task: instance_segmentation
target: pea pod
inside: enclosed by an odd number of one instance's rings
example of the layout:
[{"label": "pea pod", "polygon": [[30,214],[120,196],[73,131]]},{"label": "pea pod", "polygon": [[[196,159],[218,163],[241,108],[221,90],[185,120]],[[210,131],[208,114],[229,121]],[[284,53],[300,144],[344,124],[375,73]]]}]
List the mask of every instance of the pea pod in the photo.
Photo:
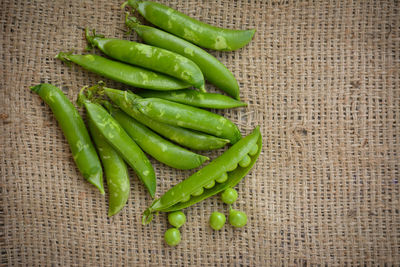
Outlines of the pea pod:
[{"label": "pea pod", "polygon": [[250,42],[256,30],[238,30],[226,29],[213,26],[194,19],[178,11],[161,4],[149,1],[130,0],[126,3],[137,11],[148,21],[160,28],[182,38],[199,46],[215,50],[230,51],[238,49],[244,46]]},{"label": "pea pod", "polygon": [[114,59],[130,64],[169,75],[190,84],[199,89],[205,91],[204,84],[204,78],[202,73],[198,66],[191,60],[178,54],[158,47],[130,41],[117,39],[104,38],[104,36],[94,34],[91,37],[87,28],[86,31],[86,37],[90,46],[98,47],[102,52]]},{"label": "pea pod", "polygon": [[229,143],[229,140],[220,138],[199,132],[159,122],[148,117],[141,113],[134,105],[134,100],[140,97],[128,91],[124,91],[107,88],[103,88],[106,95],[127,114],[154,131],[176,143],[191,149],[200,150],[211,150],[220,148]]},{"label": "pea pod", "polygon": [[79,65],[85,69],[107,78],[132,86],[141,88],[157,90],[176,90],[190,87],[190,84],[184,82],[168,76],[148,70],[112,60],[93,54],[81,55],[61,52],[55,57],[66,62],[73,62]]},{"label": "pea pod", "polygon": [[[255,163],[261,151],[262,145],[262,137],[258,126],[251,134],[243,138],[220,156],[198,171],[166,192],[161,198],[154,200],[151,206],[145,210],[143,214],[142,223],[145,224],[150,223],[155,213],[162,212],[170,212],[183,209],[193,205],[209,197],[219,193],[228,188],[234,187],[251,169]],[[242,167],[238,166],[238,162],[252,150],[251,149],[257,145],[257,153],[251,156],[251,163],[246,167]],[[208,189],[204,186],[214,181],[228,171],[228,178],[225,182],[219,183]],[[202,194],[198,195],[197,192],[202,190]],[[237,166],[233,171],[232,166]]]},{"label": "pea pod", "polygon": [[248,105],[245,103],[220,94],[199,92],[199,91],[188,89],[183,90],[171,91],[167,91],[163,92],[150,90],[141,92],[139,94],[140,96],[148,98],[159,98],[192,106],[204,108],[224,109],[228,108],[232,108],[246,106]]},{"label": "pea pod", "polygon": [[36,93],[49,105],[65,136],[69,144],[75,162],[79,170],[87,181],[94,185],[103,195],[104,193],[103,178],[102,167],[94,146],[90,138],[89,134],[81,117],[74,106],[63,93],[60,89],[50,84],[41,84],[29,88]]},{"label": "pea pod", "polygon": [[98,130],[106,139],[109,144],[114,148],[135,171],[139,178],[144,184],[152,197],[154,197],[156,186],[156,179],[154,170],[149,160],[140,148],[129,136],[119,124],[102,106],[87,99],[85,95],[81,92],[78,98],[78,103],[84,106],[87,112],[89,119],[91,119]]},{"label": "pea pod", "polygon": [[146,43],[155,46],[169,50],[188,58],[197,64],[197,65],[201,70],[205,79],[238,100],[240,99],[238,83],[231,71],[216,58],[201,48],[185,40],[171,34],[150,26],[140,25],[133,16],[130,18],[126,17],[126,24],[129,28],[134,30]]},{"label": "pea pod", "polygon": [[209,159],[208,157],[202,156],[180,147],[164,139],[149,129],[145,126],[126,114],[122,111],[117,109],[112,109],[111,114],[120,124],[135,142],[147,153],[159,161],[171,167],[179,169],[191,169],[196,168],[203,164],[203,162]]},{"label": "pea pod", "polygon": [[222,116],[205,110],[178,103],[175,103],[167,100],[156,98],[147,98],[143,99],[136,99],[133,104],[145,115],[154,119],[155,120],[172,125],[199,131],[230,140],[232,144],[236,143],[241,137],[240,131],[234,123]]},{"label": "pea pod", "polygon": [[108,216],[110,217],[118,213],[125,205],[129,197],[130,191],[130,184],[128,172],[127,167],[125,163],[121,157],[107,142],[105,138],[101,134],[92,121],[89,118],[88,124],[91,135],[101,159],[105,174],[109,193],[109,203]]}]

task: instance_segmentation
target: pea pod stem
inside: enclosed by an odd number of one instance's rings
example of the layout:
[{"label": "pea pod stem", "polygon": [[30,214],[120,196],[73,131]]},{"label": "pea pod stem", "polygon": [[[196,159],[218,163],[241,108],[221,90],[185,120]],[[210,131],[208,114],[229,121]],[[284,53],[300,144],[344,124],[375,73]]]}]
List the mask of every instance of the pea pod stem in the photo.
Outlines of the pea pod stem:
[{"label": "pea pod stem", "polygon": [[164,92],[149,90],[140,92],[139,95],[146,98],[159,98],[179,103],[202,108],[207,108],[222,109],[240,107],[247,106],[247,103],[242,102],[220,94],[210,93],[205,93],[194,90],[188,89],[181,90],[176,90],[172,91]]},{"label": "pea pod stem", "polygon": [[[211,196],[223,191],[228,188],[234,187],[251,169],[255,163],[261,151],[262,145],[262,137],[258,126],[253,132],[239,141],[219,157],[211,162],[207,165],[169,190],[160,198],[154,200],[151,206],[144,211],[142,219],[142,224],[147,224],[153,219],[154,213],[163,212],[169,212],[183,209],[193,205]],[[232,170],[231,167],[236,164],[245,156],[246,156],[256,144],[258,147],[257,153],[251,156],[251,163],[245,168],[239,166]],[[216,185],[208,189],[204,188],[209,183],[215,180],[227,171],[228,179],[224,182]],[[203,187],[204,189],[202,195],[192,195]],[[187,199],[189,196],[189,200],[183,201]]]},{"label": "pea pod stem", "polygon": [[102,35],[97,35],[93,29],[93,35],[90,36],[89,29],[86,29],[86,37],[90,47],[97,47],[104,53],[112,58],[129,64],[134,65],[171,76],[190,84],[199,89],[205,92],[204,83],[204,77],[199,67],[191,60],[177,53],[161,48],[131,41],[116,39],[106,38]]},{"label": "pea pod stem", "polygon": [[104,195],[103,175],[100,161],[85,125],[80,115],[74,106],[63,93],[60,89],[50,84],[40,84],[29,88],[42,98],[44,102],[48,104],[60,126],[69,144],[75,162],[79,170],[87,181],[94,185]]},{"label": "pea pod stem", "polygon": [[188,58],[197,64],[203,74],[205,79],[234,98],[240,101],[239,88],[238,83],[231,71],[215,57],[199,47],[181,38],[156,28],[144,25],[140,25],[135,17],[129,17],[129,13],[127,13],[126,20],[126,24],[128,28],[133,30],[148,44],[169,50]]},{"label": "pea pod stem", "polygon": [[154,197],[156,186],[156,179],[154,170],[149,160],[139,146],[134,142],[120,125],[100,104],[91,102],[84,94],[85,87],[82,89],[78,97],[78,103],[86,108],[89,119],[92,120],[95,126],[106,139],[109,144],[114,148],[135,171],[139,178],[144,184],[152,197]]},{"label": "pea pod stem", "polygon": [[176,10],[164,5],[150,1],[128,0],[128,4],[135,10],[136,10],[148,21],[160,28],[199,46],[215,50],[230,51],[238,49],[244,46],[250,42],[256,30],[235,30],[216,27],[194,19]]},{"label": "pea pod stem", "polygon": [[214,136],[180,127],[171,125],[157,121],[143,114],[135,107],[134,103],[136,99],[140,99],[141,97],[132,93],[133,92],[118,90],[104,87],[100,90],[106,95],[121,109],[130,116],[159,134],[178,144],[191,149],[198,150],[211,150],[220,148],[229,143],[229,140],[220,138]]},{"label": "pea pod stem", "polygon": [[109,203],[108,216],[110,217],[118,213],[125,205],[129,197],[130,191],[130,185],[128,172],[127,167],[124,161],[117,151],[112,148],[104,137],[99,131],[91,119],[89,119],[88,124],[91,135],[96,147],[100,157],[104,170],[108,188],[109,196]]},{"label": "pea pod stem", "polygon": [[164,139],[150,130],[145,126],[129,116],[121,110],[113,108],[110,112],[111,114],[120,124],[135,142],[147,153],[159,161],[171,167],[183,170],[197,168],[210,158],[192,152],[176,145]]},{"label": "pea pod stem", "polygon": [[107,78],[132,86],[140,88],[156,90],[176,90],[190,87],[190,84],[184,82],[163,74],[154,72],[127,64],[112,60],[93,54],[82,55],[62,52],[61,52],[55,57],[65,62],[72,62],[79,65],[85,69]]}]

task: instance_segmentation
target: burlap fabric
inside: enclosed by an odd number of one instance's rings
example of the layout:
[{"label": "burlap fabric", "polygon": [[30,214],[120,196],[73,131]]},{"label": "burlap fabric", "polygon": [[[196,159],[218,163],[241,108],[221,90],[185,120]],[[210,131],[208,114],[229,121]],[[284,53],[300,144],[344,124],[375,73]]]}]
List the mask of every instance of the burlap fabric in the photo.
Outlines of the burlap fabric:
[{"label": "burlap fabric", "polygon": [[[163,243],[163,235],[168,226],[165,214],[161,214],[148,226],[141,226],[141,213],[152,201],[131,171],[132,193],[126,208],[112,219],[107,218],[107,199],[84,180],[74,164],[68,145],[50,110],[28,87],[45,81],[61,87],[69,98],[74,101],[81,86],[95,84],[100,78],[74,65],[70,67],[53,58],[57,52],[74,49],[82,53],[85,46],[83,27],[91,26],[107,36],[138,40],[135,35],[126,36],[119,1],[27,1],[3,0],[0,4],[0,57],[1,141],[0,146],[1,202],[1,263],[5,265],[46,266],[99,266],[142,265],[157,266],[242,265],[246,266],[343,265],[392,265],[399,262],[400,220],[399,156],[400,150],[400,17],[398,1],[205,1],[161,1],[189,15],[215,25],[231,28],[257,28],[254,39],[247,47],[235,52],[213,52],[234,74],[240,84],[242,97],[249,107],[219,112],[237,123],[243,134],[247,134],[257,125],[261,125],[264,147],[256,166],[237,187],[240,198],[233,206],[247,213],[249,220],[245,229],[234,229],[227,224],[220,233],[209,229],[208,218],[212,211],[227,212],[227,208],[216,196],[185,210],[188,221],[182,228],[182,243],[173,249]],[[157,197],[195,171],[177,171],[152,160],[158,179]],[[113,87],[126,89],[123,85],[106,80]],[[203,154],[215,158],[221,150]]]}]

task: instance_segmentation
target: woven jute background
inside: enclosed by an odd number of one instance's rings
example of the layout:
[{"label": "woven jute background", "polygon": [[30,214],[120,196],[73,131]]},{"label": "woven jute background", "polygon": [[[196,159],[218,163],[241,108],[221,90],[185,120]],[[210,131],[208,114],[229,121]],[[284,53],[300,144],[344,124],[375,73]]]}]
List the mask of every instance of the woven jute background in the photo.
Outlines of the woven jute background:
[{"label": "woven jute background", "polygon": [[[125,35],[124,14],[118,1],[44,1],[2,0],[0,4],[0,66],[1,140],[0,145],[1,203],[1,264],[6,265],[45,266],[99,266],[142,265],[157,266],[242,265],[246,266],[311,265],[393,265],[400,262],[400,187],[399,183],[400,167],[400,5],[398,1],[261,1],[257,0],[225,1],[162,1],[170,6],[207,23],[228,28],[257,28],[256,34],[249,46],[234,52],[211,52],[232,71],[240,84],[242,99],[248,103],[248,107],[218,112],[234,121],[245,136],[258,124],[262,129],[264,147],[256,166],[238,185],[239,198],[234,207],[247,213],[249,219],[247,227],[235,230],[227,224],[220,232],[213,231],[207,224],[212,211],[228,212],[228,208],[215,196],[185,210],[188,221],[182,228],[182,243],[173,249],[164,244],[163,235],[168,226],[165,214],[161,214],[149,225],[141,226],[141,213],[152,201],[131,170],[131,196],[125,209],[113,218],[107,218],[107,195],[102,197],[94,187],[85,182],[74,163],[67,143],[50,110],[37,95],[30,92],[29,86],[47,82],[59,86],[73,102],[81,86],[94,84],[101,78],[74,65],[68,66],[53,58],[58,52],[74,50],[83,53],[85,45],[83,29],[89,26],[110,37],[138,40],[135,34]],[[151,159],[158,177],[157,197],[195,171],[177,171]],[[128,87],[103,79],[112,87],[123,89]],[[203,153],[213,158],[220,154],[221,150]]]}]

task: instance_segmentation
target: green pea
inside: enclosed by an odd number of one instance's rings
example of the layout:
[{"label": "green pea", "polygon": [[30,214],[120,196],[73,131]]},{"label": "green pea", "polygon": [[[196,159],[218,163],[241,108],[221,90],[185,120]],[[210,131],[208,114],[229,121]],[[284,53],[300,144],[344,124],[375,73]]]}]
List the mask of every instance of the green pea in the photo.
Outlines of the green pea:
[{"label": "green pea", "polygon": [[181,240],[181,235],[178,229],[174,228],[170,228],[165,232],[164,239],[166,243],[170,246],[175,246],[179,244]]},{"label": "green pea", "polygon": [[245,226],[247,222],[247,217],[245,213],[244,212],[232,209],[231,208],[229,215],[229,223],[233,226],[239,228]]},{"label": "green pea", "polygon": [[213,212],[210,217],[209,222],[210,225],[212,229],[217,230],[221,230],[224,225],[226,221],[226,218],[224,214],[219,212]]},{"label": "green pea", "polygon": [[228,174],[226,172],[224,173],[219,177],[216,179],[216,182],[221,183],[225,182],[225,180],[226,182],[228,178]]},{"label": "green pea", "polygon": [[186,202],[190,200],[190,195],[186,196],[183,200],[182,198],[181,202]]},{"label": "green pea", "polygon": [[232,188],[227,188],[221,195],[221,199],[224,203],[228,204],[232,204],[237,200],[238,196],[238,194],[236,190]]},{"label": "green pea", "polygon": [[209,189],[213,187],[214,187],[215,183],[215,180],[213,180],[211,181],[204,186],[204,188]]},{"label": "green pea", "polygon": [[234,163],[229,167],[227,169],[228,172],[233,171],[236,169],[237,169],[238,165],[238,163],[234,162],[236,163]]},{"label": "green pea", "polygon": [[249,152],[249,155],[254,156],[258,151],[258,145],[256,144],[254,144]]},{"label": "green pea", "polygon": [[186,218],[185,214],[181,211],[177,211],[168,214],[168,220],[171,225],[177,228],[180,228],[186,222]]},{"label": "green pea", "polygon": [[200,188],[200,189],[192,193],[193,196],[200,196],[202,193],[203,195],[204,189],[205,188]]},{"label": "green pea", "polygon": [[247,155],[246,154],[240,162],[239,161],[239,166],[243,167],[243,168],[248,166],[251,162],[251,158]]}]

